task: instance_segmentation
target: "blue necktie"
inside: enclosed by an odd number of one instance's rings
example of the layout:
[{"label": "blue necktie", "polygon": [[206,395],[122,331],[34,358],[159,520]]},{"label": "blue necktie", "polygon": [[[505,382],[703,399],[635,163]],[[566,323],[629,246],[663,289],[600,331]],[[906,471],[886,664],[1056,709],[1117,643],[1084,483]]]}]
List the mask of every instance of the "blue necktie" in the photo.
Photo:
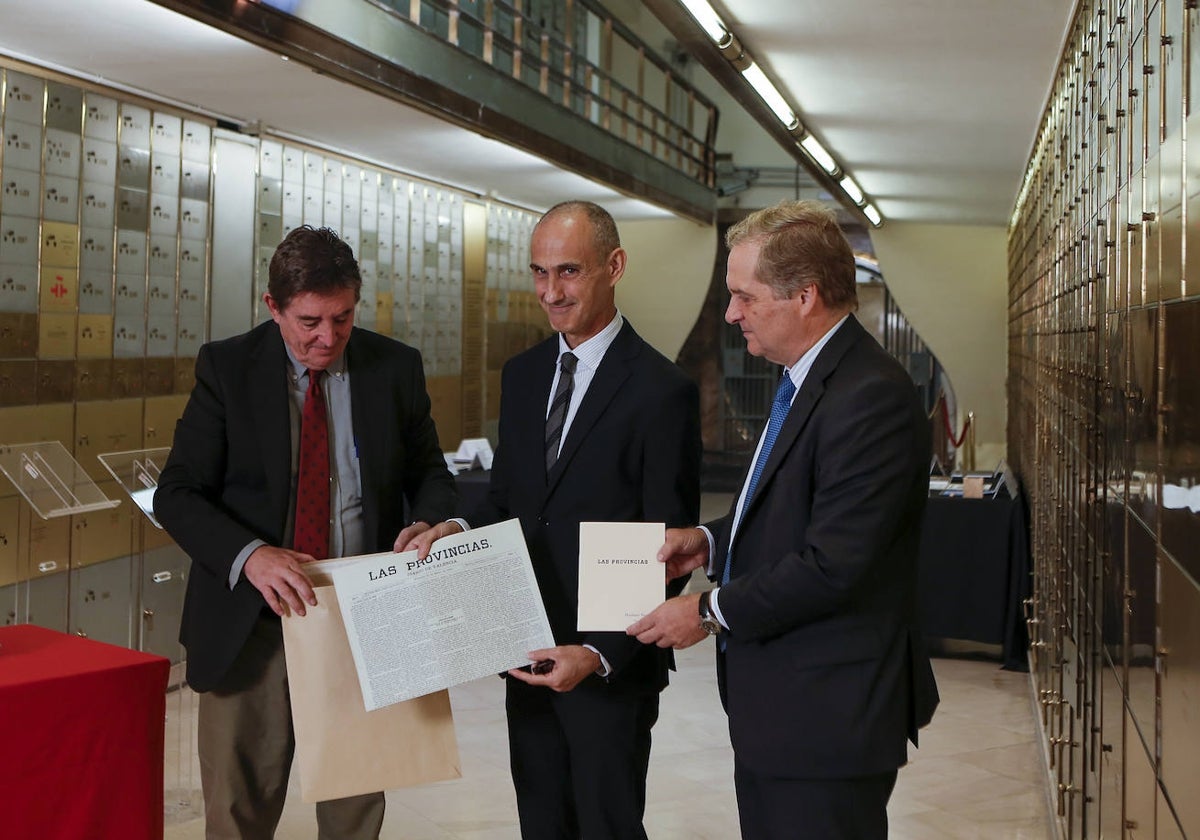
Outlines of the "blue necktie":
[{"label": "blue necktie", "polygon": [[[756,488],[779,432],[789,411],[796,388],[790,376],[786,372],[782,377],[773,401],[769,420],[761,449],[753,467],[742,508],[742,514],[738,521],[743,518],[753,499]],[[722,573],[721,585],[729,583],[732,560],[731,552]]]}]

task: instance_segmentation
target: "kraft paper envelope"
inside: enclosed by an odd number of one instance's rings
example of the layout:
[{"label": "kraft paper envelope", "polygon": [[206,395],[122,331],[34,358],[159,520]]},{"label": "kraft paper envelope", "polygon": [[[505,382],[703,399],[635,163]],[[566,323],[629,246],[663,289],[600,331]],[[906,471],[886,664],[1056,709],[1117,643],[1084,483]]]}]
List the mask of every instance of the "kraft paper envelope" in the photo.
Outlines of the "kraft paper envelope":
[{"label": "kraft paper envelope", "polygon": [[314,586],[319,605],[307,608],[307,615],[283,618],[283,631],[302,798],[306,803],[462,777],[448,691],[440,691],[367,713],[335,592],[332,586]]}]

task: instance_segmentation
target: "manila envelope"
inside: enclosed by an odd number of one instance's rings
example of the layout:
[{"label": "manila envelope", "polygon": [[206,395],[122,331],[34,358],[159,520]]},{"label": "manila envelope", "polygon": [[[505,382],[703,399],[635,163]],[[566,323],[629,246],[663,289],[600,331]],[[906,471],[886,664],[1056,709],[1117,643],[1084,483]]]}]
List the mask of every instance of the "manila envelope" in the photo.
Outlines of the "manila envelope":
[{"label": "manila envelope", "polygon": [[308,803],[462,777],[448,691],[443,690],[367,713],[334,588],[330,585],[314,587],[318,602],[304,617],[285,617],[282,622],[302,799]]}]

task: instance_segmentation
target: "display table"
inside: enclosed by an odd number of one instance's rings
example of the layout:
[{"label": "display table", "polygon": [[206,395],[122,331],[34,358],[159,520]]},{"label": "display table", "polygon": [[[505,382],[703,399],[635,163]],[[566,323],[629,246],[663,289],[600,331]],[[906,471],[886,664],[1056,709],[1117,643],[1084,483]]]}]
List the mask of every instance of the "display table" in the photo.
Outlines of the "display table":
[{"label": "display table", "polygon": [[165,698],[170,665],[167,659],[30,625],[0,626],[0,835],[9,840],[78,840],[82,838],[161,839],[163,835],[163,769]]},{"label": "display table", "polygon": [[461,517],[465,517],[481,503],[486,499],[490,486],[490,471],[476,469],[458,473],[455,477],[456,488],[459,496],[457,509],[455,515]]},{"label": "display table", "polygon": [[970,641],[1001,646],[1005,669],[1026,670],[1027,630],[1024,622],[1023,601],[1029,597],[1031,583],[1026,519],[1021,498],[967,499],[956,497],[930,497],[924,515],[919,564],[919,600],[923,630],[926,636]]}]

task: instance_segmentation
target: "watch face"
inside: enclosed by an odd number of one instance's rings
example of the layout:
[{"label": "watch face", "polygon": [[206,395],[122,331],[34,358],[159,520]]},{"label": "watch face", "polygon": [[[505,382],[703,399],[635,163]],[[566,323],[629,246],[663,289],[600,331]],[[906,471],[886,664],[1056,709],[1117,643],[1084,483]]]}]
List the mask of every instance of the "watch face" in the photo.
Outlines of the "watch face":
[{"label": "watch face", "polygon": [[705,616],[700,623],[702,628],[710,635],[717,635],[720,631],[721,628],[719,622],[714,618],[710,616]]}]

